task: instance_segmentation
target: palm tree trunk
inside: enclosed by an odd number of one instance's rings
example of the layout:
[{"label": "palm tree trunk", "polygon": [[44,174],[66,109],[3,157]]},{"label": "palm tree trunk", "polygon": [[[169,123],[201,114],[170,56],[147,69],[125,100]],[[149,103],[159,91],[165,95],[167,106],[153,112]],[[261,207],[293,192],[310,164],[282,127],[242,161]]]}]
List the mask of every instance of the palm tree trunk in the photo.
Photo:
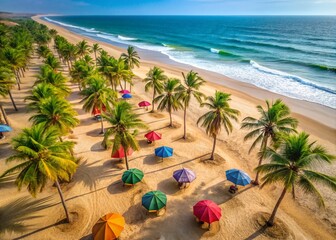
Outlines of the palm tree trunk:
[{"label": "palm tree trunk", "polygon": [[82,83],[78,82],[79,91],[81,91],[81,84]]},{"label": "palm tree trunk", "polygon": [[21,72],[23,77],[25,77],[24,74],[23,68],[21,68]]},{"label": "palm tree trunk", "polygon": [[111,86],[111,88],[115,90],[112,77],[110,74],[109,78]]},{"label": "palm tree trunk", "polygon": [[6,124],[9,125],[9,122],[5,111],[2,105],[3,104],[0,104],[0,108],[1,112]]},{"label": "palm tree trunk", "polygon": [[127,170],[129,170],[128,160],[127,156],[127,152],[123,146],[124,150],[125,160]]},{"label": "palm tree trunk", "polygon": [[18,90],[21,90],[20,84],[20,80],[15,70],[13,70],[13,72],[15,76],[18,87]]},{"label": "palm tree trunk", "polygon": [[59,184],[58,180],[55,181],[55,182],[58,192],[60,196],[63,207],[66,215],[66,219],[68,223],[70,223],[70,219],[67,207],[66,206],[62,191]]},{"label": "palm tree trunk", "polygon": [[102,109],[101,107],[100,112],[101,116],[100,114],[101,118],[100,122],[101,120],[101,130],[100,134],[104,134],[104,129],[103,120],[102,113]]},{"label": "palm tree trunk", "polygon": [[285,187],[282,192],[280,196],[280,197],[277,202],[269,219],[267,222],[267,225],[272,226],[273,226],[274,222],[275,216],[280,205],[286,193],[287,189],[286,187]]},{"label": "palm tree trunk", "polygon": [[[258,165],[259,167],[262,163],[262,161],[264,156],[263,154],[266,149],[268,140],[268,136],[265,136],[265,137],[261,145],[260,150],[262,153],[260,155]],[[257,172],[256,175],[255,180],[253,182],[254,185],[259,185],[259,172]]]},{"label": "palm tree trunk", "polygon": [[95,61],[95,65],[97,68],[97,62],[96,51],[94,51]]},{"label": "palm tree trunk", "polygon": [[126,81],[125,79],[124,81],[124,89],[126,89],[127,88]]},{"label": "palm tree trunk", "polygon": [[170,123],[169,127],[173,127],[172,117],[171,108],[169,108],[169,111]]},{"label": "palm tree trunk", "polygon": [[12,103],[15,110],[15,111],[19,111],[18,110],[15,103],[10,90],[9,89],[8,93],[10,97]]},{"label": "palm tree trunk", "polygon": [[217,135],[214,135],[214,139],[212,152],[211,155],[210,160],[214,160],[214,154],[216,145]]},{"label": "palm tree trunk", "polygon": [[123,88],[121,82],[119,82],[119,85],[122,91],[123,90],[125,89]]},{"label": "palm tree trunk", "polygon": [[183,138],[186,139],[187,139],[186,128],[186,122],[187,112],[186,114],[187,107],[185,103],[184,110],[184,134]]},{"label": "palm tree trunk", "polygon": [[152,104],[152,108],[151,112],[154,112],[154,103],[155,95],[156,93],[154,88],[153,93]]}]

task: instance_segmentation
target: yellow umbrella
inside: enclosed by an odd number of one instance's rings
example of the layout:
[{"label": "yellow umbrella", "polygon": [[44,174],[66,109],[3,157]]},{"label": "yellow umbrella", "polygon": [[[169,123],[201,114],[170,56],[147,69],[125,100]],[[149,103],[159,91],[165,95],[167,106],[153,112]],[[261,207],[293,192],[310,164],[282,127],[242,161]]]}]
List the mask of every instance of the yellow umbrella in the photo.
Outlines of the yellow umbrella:
[{"label": "yellow umbrella", "polygon": [[108,240],[117,239],[124,228],[125,222],[125,220],[123,216],[117,213],[109,213],[99,219],[92,229],[94,240]]}]

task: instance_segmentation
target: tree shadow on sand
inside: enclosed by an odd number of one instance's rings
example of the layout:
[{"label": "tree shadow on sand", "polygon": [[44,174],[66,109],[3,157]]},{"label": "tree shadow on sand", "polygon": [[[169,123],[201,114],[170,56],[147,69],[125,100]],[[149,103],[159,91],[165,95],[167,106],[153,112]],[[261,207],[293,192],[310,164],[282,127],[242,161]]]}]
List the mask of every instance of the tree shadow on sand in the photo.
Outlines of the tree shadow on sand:
[{"label": "tree shadow on sand", "polygon": [[35,200],[25,197],[19,198],[15,200],[0,207],[0,233],[9,232],[13,232],[20,233],[25,232],[33,226],[24,224],[24,221],[26,221],[40,217],[42,215],[36,215],[38,211],[47,208],[52,205],[47,203],[50,202],[53,196],[49,196],[41,199]]},{"label": "tree shadow on sand", "polygon": [[80,164],[75,175],[74,174],[73,182],[77,183],[82,181],[84,185],[89,187],[91,189],[89,190],[96,188],[96,182],[98,179],[105,178],[110,178],[110,177],[119,175],[122,173],[118,170],[114,169],[107,169],[106,165],[104,164],[97,164],[103,160],[98,160],[94,162],[90,162],[86,160]]}]

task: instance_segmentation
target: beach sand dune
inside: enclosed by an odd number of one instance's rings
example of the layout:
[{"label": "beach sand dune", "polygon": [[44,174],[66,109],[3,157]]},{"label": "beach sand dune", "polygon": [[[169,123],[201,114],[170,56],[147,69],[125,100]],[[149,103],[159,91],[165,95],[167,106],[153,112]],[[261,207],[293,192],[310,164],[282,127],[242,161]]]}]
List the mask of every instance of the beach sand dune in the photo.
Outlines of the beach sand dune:
[{"label": "beach sand dune", "polygon": [[[216,149],[217,161],[204,161],[211,151],[212,141],[203,130],[196,126],[196,119],[207,110],[199,108],[196,102],[192,102],[188,115],[188,130],[191,140],[186,142],[181,139],[183,132],[183,112],[174,113],[173,120],[177,123],[175,128],[168,128],[169,116],[165,113],[150,113],[142,109],[135,109],[151,129],[162,133],[163,138],[154,145],[148,145],[143,136],[147,131],[141,132],[138,137],[141,147],[140,151],[133,153],[129,160],[130,167],[141,169],[145,174],[143,181],[133,187],[122,187],[121,176],[126,166],[116,159],[111,159],[109,150],[105,151],[101,146],[100,123],[94,120],[91,115],[83,111],[77,86],[71,86],[73,92],[69,99],[78,113],[81,124],[75,128],[70,138],[77,142],[75,153],[82,159],[72,181],[62,186],[68,207],[74,220],[70,225],[60,223],[64,215],[56,189],[50,184],[37,198],[41,199],[50,196],[42,210],[35,214],[40,216],[23,223],[32,225],[21,234],[4,234],[2,239],[70,239],[91,239],[91,228],[100,217],[110,212],[118,212],[124,216],[127,224],[119,239],[173,240],[180,239],[313,239],[335,239],[336,211],[333,207],[336,199],[335,193],[323,188],[321,190],[326,198],[327,210],[320,210],[311,197],[298,192],[297,201],[293,201],[288,193],[278,213],[279,223],[273,230],[266,230],[262,227],[265,217],[272,210],[281,190],[276,186],[267,187],[261,190],[257,187],[249,186],[240,188],[238,193],[233,195],[227,191],[231,184],[225,178],[225,170],[232,168],[241,168],[254,177],[253,169],[257,163],[257,152],[247,155],[251,142],[243,143],[243,136],[247,133],[239,129],[239,123],[235,123],[233,132],[229,137],[222,131]],[[8,141],[23,128],[31,125],[28,121],[30,114],[26,112],[26,103],[22,100],[28,94],[34,82],[35,69],[31,68],[24,78],[21,91],[13,90],[13,95],[19,107],[19,112],[12,112],[10,102],[6,101],[6,108],[12,125],[15,131],[6,135],[6,139],[0,142],[0,173],[8,168],[4,160],[11,152]],[[218,228],[210,231],[203,230],[192,215],[192,205],[203,199],[209,199],[217,203],[222,209],[222,216]],[[213,95],[216,89],[232,93],[232,107],[239,109],[242,113],[240,120],[248,115],[257,116],[255,105],[263,102],[243,93],[210,82],[201,90],[207,95]],[[335,129],[326,126],[301,114],[294,115],[300,120],[300,128],[311,133],[314,138],[335,154]],[[141,205],[141,196],[151,190],[160,190],[168,195],[167,212],[161,217],[147,213]],[[31,197],[24,188],[19,193],[12,180],[0,184],[0,207],[20,197]],[[144,62],[136,72],[138,77],[132,91],[136,98],[129,102],[136,104],[140,99],[150,101],[151,94],[145,92],[141,79],[154,63]],[[173,171],[183,167],[191,168],[198,177],[187,189],[180,190],[172,177]],[[33,19],[57,30],[60,35],[64,36],[71,42],[77,42],[83,38],[57,26],[34,17]],[[163,145],[174,147],[174,156],[161,161],[154,156],[154,148]],[[159,63],[169,76],[180,76],[181,69]],[[119,56],[122,50],[101,42],[104,49],[114,56]],[[33,58],[30,66],[41,66],[41,59]],[[330,174],[335,173],[336,167],[334,165],[323,170]],[[276,98],[276,95],[269,94],[270,98]],[[95,41],[87,39],[91,45]]]}]

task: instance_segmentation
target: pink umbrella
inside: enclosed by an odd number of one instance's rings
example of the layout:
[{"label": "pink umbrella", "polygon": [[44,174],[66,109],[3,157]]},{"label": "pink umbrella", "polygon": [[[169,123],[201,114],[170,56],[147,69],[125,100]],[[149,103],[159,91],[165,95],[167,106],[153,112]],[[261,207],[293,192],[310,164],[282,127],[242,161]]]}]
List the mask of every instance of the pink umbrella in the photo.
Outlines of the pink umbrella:
[{"label": "pink umbrella", "polygon": [[[116,152],[112,153],[111,157],[114,158],[123,158],[125,157],[124,150],[124,149],[121,145],[120,147]],[[129,156],[133,153],[133,149],[129,148],[127,152],[127,156]]]},{"label": "pink umbrella", "polygon": [[147,107],[151,105],[148,101],[141,101],[143,102],[139,102],[138,105],[140,107]]},{"label": "pink umbrella", "polygon": [[122,94],[127,94],[131,92],[125,89],[118,92]]},{"label": "pink umbrella", "polygon": [[200,201],[193,206],[193,212],[194,214],[200,221],[210,223],[217,221],[221,218],[221,208],[216,204],[210,200],[204,200]]}]

